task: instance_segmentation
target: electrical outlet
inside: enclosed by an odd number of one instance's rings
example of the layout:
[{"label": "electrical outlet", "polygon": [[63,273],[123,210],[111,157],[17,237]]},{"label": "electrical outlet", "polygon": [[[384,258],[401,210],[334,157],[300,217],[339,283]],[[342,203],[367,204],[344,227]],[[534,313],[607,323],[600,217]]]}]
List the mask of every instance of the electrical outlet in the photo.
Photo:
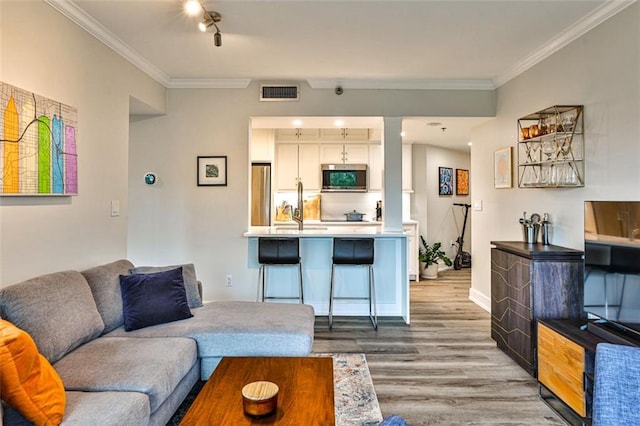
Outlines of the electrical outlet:
[{"label": "electrical outlet", "polygon": [[232,276],[231,274],[227,274],[226,277],[226,287],[232,287]]}]

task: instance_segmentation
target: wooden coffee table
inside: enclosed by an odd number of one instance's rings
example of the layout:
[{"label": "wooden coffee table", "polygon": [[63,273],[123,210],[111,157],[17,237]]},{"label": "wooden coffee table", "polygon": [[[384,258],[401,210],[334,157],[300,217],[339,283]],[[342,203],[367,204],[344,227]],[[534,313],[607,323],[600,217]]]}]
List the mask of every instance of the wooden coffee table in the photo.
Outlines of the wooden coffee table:
[{"label": "wooden coffee table", "polygon": [[[199,394],[181,422],[180,426],[200,425],[204,426],[219,425],[239,426],[244,425],[280,425],[335,426],[333,368],[333,362],[331,357],[224,357]],[[263,380],[270,381],[277,384],[279,388],[277,412],[269,416],[256,419],[244,415],[243,410],[242,387],[250,382]]]}]

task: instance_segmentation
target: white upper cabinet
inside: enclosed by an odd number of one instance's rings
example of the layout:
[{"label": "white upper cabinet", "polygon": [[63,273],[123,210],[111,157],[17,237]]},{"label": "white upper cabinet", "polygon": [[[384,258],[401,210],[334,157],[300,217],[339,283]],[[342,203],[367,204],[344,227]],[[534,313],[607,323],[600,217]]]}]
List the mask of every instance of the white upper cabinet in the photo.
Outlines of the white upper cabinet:
[{"label": "white upper cabinet", "polygon": [[274,162],[274,132],[270,129],[253,129],[251,136],[251,150],[250,157],[252,162]]},{"label": "white upper cabinet", "polygon": [[368,144],[320,144],[320,160],[321,164],[367,164],[369,160],[369,148]]},{"label": "white upper cabinet", "polygon": [[319,137],[319,129],[299,128],[290,128],[286,129],[276,129],[275,136],[278,141],[317,141]]},{"label": "white upper cabinet", "polygon": [[412,144],[402,144],[402,190],[408,192],[413,191],[412,182],[412,176],[413,178],[412,169]]},{"label": "white upper cabinet", "polygon": [[368,187],[370,191],[381,191],[383,188],[383,169],[382,146],[379,144],[371,144],[369,147],[369,157],[368,164],[369,174],[368,179],[369,177]]},{"label": "white upper cabinet", "polygon": [[301,180],[305,190],[320,190],[320,174],[319,151],[318,144],[278,144],[276,152],[276,166],[275,164],[277,190],[296,190],[298,181]]},{"label": "white upper cabinet", "polygon": [[360,141],[365,142],[369,140],[369,129],[363,128],[365,129],[333,128],[329,128],[327,129],[320,129],[320,140],[327,140],[337,141],[341,140]]}]

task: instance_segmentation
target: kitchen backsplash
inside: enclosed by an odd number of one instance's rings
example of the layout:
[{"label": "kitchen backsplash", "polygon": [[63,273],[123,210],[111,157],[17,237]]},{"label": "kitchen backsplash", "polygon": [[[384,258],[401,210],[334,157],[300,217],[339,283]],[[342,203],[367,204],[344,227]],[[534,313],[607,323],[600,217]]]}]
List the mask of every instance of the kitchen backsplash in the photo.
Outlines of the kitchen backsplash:
[{"label": "kitchen backsplash", "polygon": [[[365,214],[363,220],[366,221],[375,221],[376,207],[376,202],[382,199],[382,192],[377,192],[357,193],[317,193],[305,192],[304,199],[307,200],[307,205],[311,201],[316,202],[319,195],[320,215],[320,219],[326,221],[346,221],[345,213],[356,211]],[[297,201],[296,194],[291,192],[274,193],[274,217],[275,219],[276,208],[288,204],[295,208]],[[409,194],[403,194],[403,204],[408,205]],[[408,218],[409,212],[408,207],[405,212],[405,219]]]}]

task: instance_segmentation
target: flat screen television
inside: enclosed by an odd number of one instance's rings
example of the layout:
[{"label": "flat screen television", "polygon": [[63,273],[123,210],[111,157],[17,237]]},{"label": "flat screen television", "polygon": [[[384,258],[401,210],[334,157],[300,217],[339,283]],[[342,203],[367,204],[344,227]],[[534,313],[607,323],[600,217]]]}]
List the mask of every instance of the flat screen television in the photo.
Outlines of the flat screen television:
[{"label": "flat screen television", "polygon": [[597,320],[593,323],[598,327],[629,338],[634,342],[640,340],[640,201],[585,201],[585,254],[584,309],[589,318]]}]

